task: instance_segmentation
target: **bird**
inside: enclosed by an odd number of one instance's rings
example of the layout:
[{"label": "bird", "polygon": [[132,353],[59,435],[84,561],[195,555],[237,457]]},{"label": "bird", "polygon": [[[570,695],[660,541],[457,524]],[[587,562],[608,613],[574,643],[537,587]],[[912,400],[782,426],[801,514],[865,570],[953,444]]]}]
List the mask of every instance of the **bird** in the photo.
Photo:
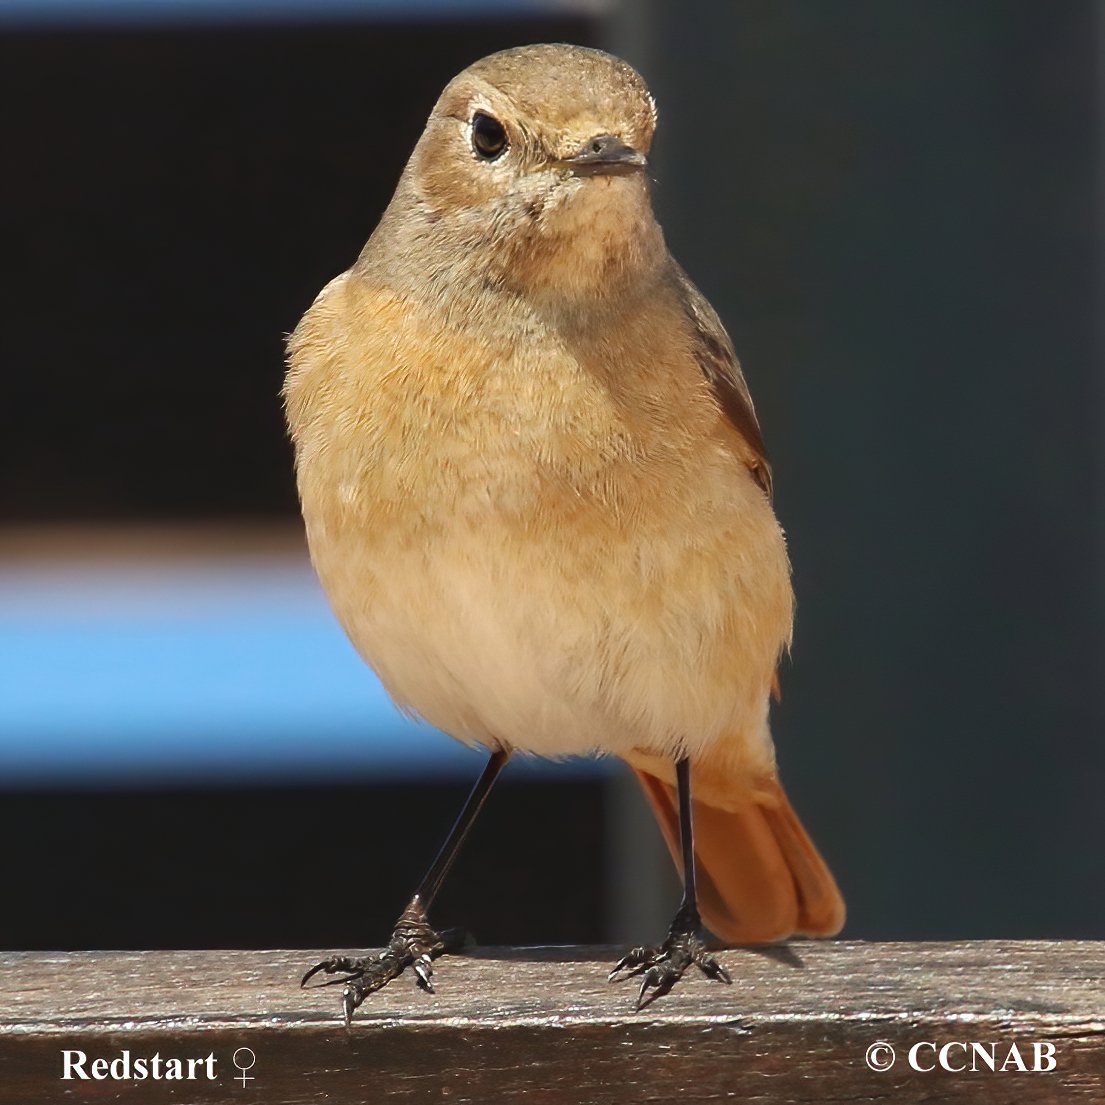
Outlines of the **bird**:
[{"label": "bird", "polygon": [[836,934],[846,916],[841,892],[780,786],[768,717],[780,662],[791,646],[794,601],[789,554],[772,502],[772,471],[745,377],[720,317],[669,252],[652,207],[648,159],[658,114],[638,71],[607,52],[567,44],[542,44],[495,52],[464,69],[443,90],[374,232],[350,269],[326,284],[288,339],[284,400],[310,557],[338,621],[399,708],[488,753],[487,765],[382,953],[323,959],[303,976],[337,975],[346,1022],[365,998],[410,968],[421,988],[433,991],[433,964],[453,944],[430,924],[428,910],[502,767],[516,751],[551,758],[596,754],[619,757],[637,774],[683,882],[683,898],[667,934],[657,945],[631,948],[609,975],[639,978],[638,1009],[670,990],[692,965],[709,979],[731,982],[708,937],[736,945]]}]

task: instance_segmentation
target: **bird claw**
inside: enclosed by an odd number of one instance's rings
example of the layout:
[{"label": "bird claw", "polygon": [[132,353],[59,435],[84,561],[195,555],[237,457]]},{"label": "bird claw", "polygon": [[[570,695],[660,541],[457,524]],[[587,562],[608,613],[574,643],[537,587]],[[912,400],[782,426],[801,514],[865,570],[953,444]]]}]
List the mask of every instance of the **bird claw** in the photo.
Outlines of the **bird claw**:
[{"label": "bird claw", "polygon": [[627,978],[638,974],[655,950],[644,946],[639,946],[632,949],[621,958],[608,975],[608,981],[615,981],[622,970],[628,970]]},{"label": "bird claw", "polygon": [[352,987],[347,986],[343,992],[342,997],[342,1005],[344,1021],[347,1027],[351,1024],[353,1013],[359,1002]]},{"label": "bird claw", "polygon": [[431,981],[432,969],[432,962],[429,953],[423,953],[420,957],[413,962],[413,969],[417,978],[418,984],[425,992],[434,993],[434,988]]},{"label": "bird claw", "polygon": [[720,981],[726,984],[732,984],[732,977],[726,968],[712,956],[704,955],[694,961],[700,970],[708,979]]},{"label": "bird claw", "polygon": [[729,983],[733,982],[729,972],[708,952],[700,930],[697,926],[686,930],[673,926],[664,942],[657,947],[636,947],[623,956],[610,973],[609,980],[642,976],[636,1004],[637,1011],[669,992],[692,963],[709,979]]},{"label": "bird claw", "polygon": [[366,958],[331,957],[316,964],[305,973],[301,981],[302,988],[318,973],[341,974],[338,978],[325,981],[319,985],[343,985],[342,1008],[347,1025],[351,1022],[354,1010],[372,993],[384,987],[408,967],[412,967],[419,988],[429,993],[435,993],[432,981],[432,961],[446,950],[446,941],[430,927],[420,902],[416,899],[407,908],[397,923],[389,945],[380,953]]},{"label": "bird claw", "polygon": [[331,957],[312,966],[303,976],[300,983],[300,988],[305,988],[312,977],[323,972],[330,974],[341,972],[346,972],[346,976],[341,978],[326,980],[318,985],[327,986],[341,984],[362,976],[370,960],[363,958],[353,959],[346,957]]}]

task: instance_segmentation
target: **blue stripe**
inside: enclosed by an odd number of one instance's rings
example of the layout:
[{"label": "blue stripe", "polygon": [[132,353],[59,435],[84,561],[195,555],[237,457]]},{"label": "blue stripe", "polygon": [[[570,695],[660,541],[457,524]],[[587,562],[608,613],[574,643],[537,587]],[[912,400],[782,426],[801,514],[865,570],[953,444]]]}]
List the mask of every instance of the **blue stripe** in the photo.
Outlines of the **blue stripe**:
[{"label": "blue stripe", "polygon": [[[398,776],[467,776],[477,771],[482,755],[399,713],[341,632],[307,563],[229,561],[203,565],[90,567],[82,569],[0,568],[0,785],[205,782],[285,782]],[[575,770],[590,774],[603,769],[593,761],[575,761]]]}]

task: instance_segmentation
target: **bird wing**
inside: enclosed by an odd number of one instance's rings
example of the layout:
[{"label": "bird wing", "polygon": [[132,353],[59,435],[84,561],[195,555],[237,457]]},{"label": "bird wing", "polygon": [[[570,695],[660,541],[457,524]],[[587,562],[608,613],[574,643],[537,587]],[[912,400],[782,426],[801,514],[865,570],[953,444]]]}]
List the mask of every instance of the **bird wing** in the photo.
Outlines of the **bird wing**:
[{"label": "bird wing", "polygon": [[[716,311],[677,262],[673,261],[677,291],[695,336],[694,354],[698,364],[712,388],[721,410],[742,442],[741,457],[753,477],[770,501],[773,491],[772,472],[752,399],[732,343]],[[778,702],[782,697],[777,671],[772,679],[772,695]]]},{"label": "bird wing", "polygon": [[743,442],[742,457],[753,477],[769,498],[772,494],[772,473],[753,403],[732,343],[717,313],[679,265],[673,261],[678,294],[695,336],[694,354],[699,366],[712,388],[722,411]]}]

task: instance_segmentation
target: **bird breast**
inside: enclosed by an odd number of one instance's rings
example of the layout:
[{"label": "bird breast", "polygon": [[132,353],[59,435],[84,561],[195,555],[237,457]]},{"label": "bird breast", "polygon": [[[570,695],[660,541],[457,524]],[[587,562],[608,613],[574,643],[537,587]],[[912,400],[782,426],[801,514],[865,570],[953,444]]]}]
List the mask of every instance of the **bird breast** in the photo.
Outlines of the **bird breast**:
[{"label": "bird breast", "polygon": [[647,313],[591,336],[548,326],[515,305],[484,318],[442,312],[347,274],[326,288],[291,339],[287,400],[311,556],[340,623],[397,703],[461,740],[520,748],[552,756],[592,751],[669,753],[729,741],[731,757],[762,773],[771,763],[766,717],[770,683],[781,650],[789,640],[792,600],[784,541],[769,503],[727,444],[716,406],[678,327]]}]

